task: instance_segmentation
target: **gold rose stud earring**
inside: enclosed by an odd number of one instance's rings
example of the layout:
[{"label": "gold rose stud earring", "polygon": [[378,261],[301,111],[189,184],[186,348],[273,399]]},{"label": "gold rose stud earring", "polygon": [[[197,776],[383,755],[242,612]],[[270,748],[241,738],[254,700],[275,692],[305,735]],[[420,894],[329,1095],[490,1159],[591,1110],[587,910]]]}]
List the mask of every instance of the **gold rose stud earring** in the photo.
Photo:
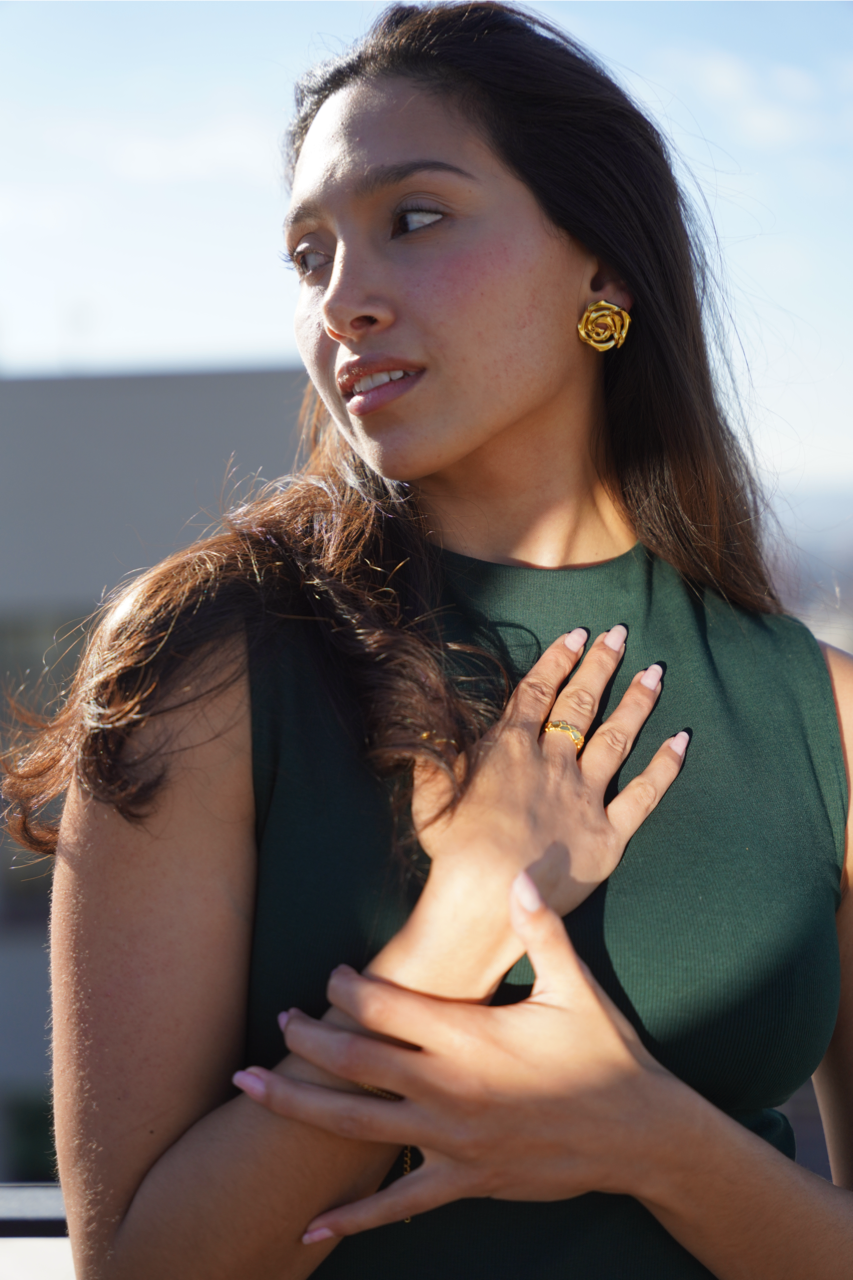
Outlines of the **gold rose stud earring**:
[{"label": "gold rose stud earring", "polygon": [[614,347],[621,348],[627,335],[631,320],[629,313],[623,309],[604,300],[600,300],[587,307],[578,325],[578,332],[581,340],[599,351],[607,351]]}]

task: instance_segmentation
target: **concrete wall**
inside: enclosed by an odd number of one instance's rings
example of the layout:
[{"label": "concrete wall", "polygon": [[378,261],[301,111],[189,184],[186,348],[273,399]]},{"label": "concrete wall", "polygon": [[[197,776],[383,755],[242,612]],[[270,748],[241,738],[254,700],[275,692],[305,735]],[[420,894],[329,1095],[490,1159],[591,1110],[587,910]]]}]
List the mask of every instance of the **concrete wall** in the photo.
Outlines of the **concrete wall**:
[{"label": "concrete wall", "polygon": [[91,607],[128,572],[151,564],[198,535],[217,513],[232,483],[259,471],[269,479],[290,469],[295,453],[295,421],[306,377],[300,370],[281,370],[219,374],[0,381],[0,617]]},{"label": "concrete wall", "polygon": [[[216,516],[230,488],[257,472],[270,479],[291,469],[296,449],[296,419],[306,378],[300,370],[271,370],[219,374],[0,381],[0,678],[14,687],[29,669],[31,685],[41,666],[57,663],[63,646],[52,641],[91,612],[103,594],[133,570],[150,565],[199,535]],[[0,1180],[50,1175],[47,1115],[49,1008],[46,931],[49,872],[11,864],[15,852],[8,842],[0,850]]]}]

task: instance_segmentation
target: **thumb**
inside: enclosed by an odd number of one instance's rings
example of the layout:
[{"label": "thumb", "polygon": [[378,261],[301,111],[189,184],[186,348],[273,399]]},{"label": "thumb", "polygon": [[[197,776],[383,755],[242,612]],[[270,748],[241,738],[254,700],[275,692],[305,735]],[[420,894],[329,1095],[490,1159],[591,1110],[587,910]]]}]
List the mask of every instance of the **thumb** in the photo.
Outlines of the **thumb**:
[{"label": "thumb", "polygon": [[566,992],[580,981],[585,983],[583,967],[570,941],[562,920],[556,913],[545,905],[531,877],[522,871],[513,882],[510,895],[510,916],[512,927],[524,944],[536,977],[532,995],[536,996],[547,992]]}]

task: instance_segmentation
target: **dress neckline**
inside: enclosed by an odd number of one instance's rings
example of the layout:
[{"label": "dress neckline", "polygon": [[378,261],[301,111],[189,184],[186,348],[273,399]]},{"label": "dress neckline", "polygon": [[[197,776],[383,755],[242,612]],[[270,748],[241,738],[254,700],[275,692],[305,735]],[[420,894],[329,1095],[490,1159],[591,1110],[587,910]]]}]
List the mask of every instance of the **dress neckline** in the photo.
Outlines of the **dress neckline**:
[{"label": "dress neckline", "polygon": [[617,556],[591,564],[561,566],[555,568],[518,564],[509,564],[479,559],[444,548],[438,548],[442,563],[451,571],[467,575],[474,574],[481,579],[489,577],[496,581],[512,577],[544,575],[551,577],[558,575],[604,574],[614,572],[620,575],[629,566],[640,563],[651,554],[638,540],[631,548]]}]

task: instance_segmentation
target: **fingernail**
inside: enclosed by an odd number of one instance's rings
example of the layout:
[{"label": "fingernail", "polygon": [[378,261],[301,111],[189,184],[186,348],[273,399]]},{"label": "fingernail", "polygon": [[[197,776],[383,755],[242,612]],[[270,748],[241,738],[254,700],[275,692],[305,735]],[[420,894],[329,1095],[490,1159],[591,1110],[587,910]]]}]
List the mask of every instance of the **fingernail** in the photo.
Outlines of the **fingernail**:
[{"label": "fingernail", "polygon": [[653,663],[644,673],[640,679],[640,684],[651,690],[655,690],[660,682],[663,672],[662,666]]},{"label": "fingernail", "polygon": [[306,1231],[302,1238],[302,1243],[307,1244],[311,1244],[333,1238],[334,1234],[329,1228],[322,1227],[312,1230]]},{"label": "fingernail", "polygon": [[515,879],[512,886],[516,899],[523,909],[529,913],[539,910],[543,905],[541,897],[535,884],[526,872],[521,872]]},{"label": "fingernail", "polygon": [[613,650],[618,652],[624,646],[627,636],[627,629],[623,624],[618,624],[611,629],[605,637],[604,644]]},{"label": "fingernail", "polygon": [[291,1016],[288,1011],[283,1011],[278,1014],[277,1018],[278,1026],[283,1033]]},{"label": "fingernail", "polygon": [[690,735],[685,731],[681,731],[671,739],[669,745],[676,755],[683,757],[690,739]]},{"label": "fingernail", "polygon": [[587,638],[587,631],[583,628],[576,628],[564,637],[564,644],[571,652],[578,653],[583,647]]},{"label": "fingernail", "polygon": [[254,1100],[263,1101],[266,1095],[266,1084],[259,1076],[249,1071],[238,1071],[232,1077],[232,1083]]}]

